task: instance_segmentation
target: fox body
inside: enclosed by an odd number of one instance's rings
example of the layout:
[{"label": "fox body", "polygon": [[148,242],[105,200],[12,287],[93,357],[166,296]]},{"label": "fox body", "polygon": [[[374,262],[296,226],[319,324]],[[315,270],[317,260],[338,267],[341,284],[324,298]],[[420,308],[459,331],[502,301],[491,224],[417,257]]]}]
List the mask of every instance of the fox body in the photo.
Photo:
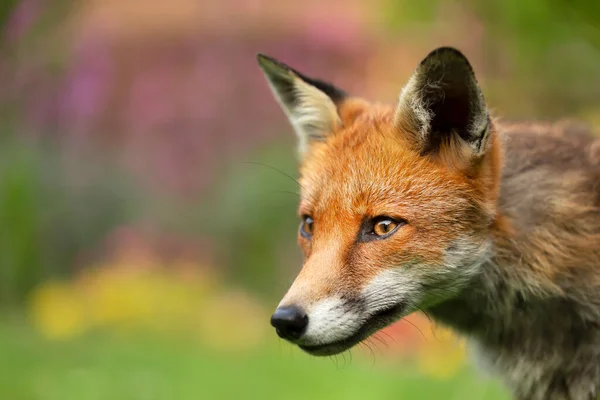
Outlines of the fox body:
[{"label": "fox body", "polygon": [[259,54],[258,60],[277,99],[298,136],[301,186],[299,244],[305,256],[303,267],[270,320],[280,335],[313,355],[330,355],[345,351],[378,330],[417,310],[424,310],[436,320],[465,336],[477,359],[505,382],[517,399],[595,399],[600,387],[600,142],[581,128],[567,124],[504,124],[491,116],[468,59],[459,51],[445,46],[432,51],[417,67],[394,105],[374,104],[348,94],[329,83],[313,79],[272,58]]}]

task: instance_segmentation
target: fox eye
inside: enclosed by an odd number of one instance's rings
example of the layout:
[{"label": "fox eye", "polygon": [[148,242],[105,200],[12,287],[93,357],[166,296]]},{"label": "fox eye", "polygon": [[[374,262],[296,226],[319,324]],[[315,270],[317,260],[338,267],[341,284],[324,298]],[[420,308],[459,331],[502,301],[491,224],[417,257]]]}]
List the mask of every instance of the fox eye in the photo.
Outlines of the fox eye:
[{"label": "fox eye", "polygon": [[398,223],[390,219],[381,219],[374,224],[373,229],[373,233],[378,236],[384,236],[390,233],[397,228],[398,224]]},{"label": "fox eye", "polygon": [[379,216],[364,222],[359,235],[359,240],[365,242],[375,240],[384,239],[391,235],[400,227],[406,224],[406,221],[383,216]]},{"label": "fox eye", "polygon": [[300,231],[302,236],[306,238],[308,238],[312,237],[314,227],[314,223],[313,219],[309,216],[303,216],[303,221],[302,219]]}]

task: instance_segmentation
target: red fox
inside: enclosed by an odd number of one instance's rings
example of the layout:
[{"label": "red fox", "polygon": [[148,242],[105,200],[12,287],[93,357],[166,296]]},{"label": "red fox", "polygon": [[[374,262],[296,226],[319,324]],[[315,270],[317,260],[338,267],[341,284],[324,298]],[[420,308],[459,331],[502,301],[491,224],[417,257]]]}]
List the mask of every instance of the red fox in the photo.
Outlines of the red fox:
[{"label": "red fox", "polygon": [[375,104],[351,95],[329,83],[309,77],[270,57],[259,53],[258,61],[276,98],[297,134],[301,196],[298,213],[301,220],[297,239],[305,257],[303,267],[270,319],[278,335],[314,355],[332,355],[349,349],[382,328],[417,310],[425,310],[431,317],[466,337],[478,360],[502,379],[518,400],[593,399],[599,393],[600,379],[600,142],[584,129],[566,124],[507,124],[491,116],[469,60],[456,48],[441,47],[426,55],[402,90],[396,105]]}]

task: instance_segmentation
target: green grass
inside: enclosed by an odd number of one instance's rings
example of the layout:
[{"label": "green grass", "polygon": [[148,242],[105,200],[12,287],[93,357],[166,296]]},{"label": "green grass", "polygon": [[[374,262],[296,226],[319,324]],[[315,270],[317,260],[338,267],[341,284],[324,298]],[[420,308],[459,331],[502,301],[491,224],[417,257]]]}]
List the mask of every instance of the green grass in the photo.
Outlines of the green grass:
[{"label": "green grass", "polygon": [[118,337],[114,335],[96,335],[68,342],[46,342],[25,324],[1,320],[0,329],[0,398],[8,400],[118,400],[257,399],[280,399],[284,400],[325,399],[331,400],[374,399],[477,399],[498,400],[507,398],[497,384],[475,376],[467,370],[450,380],[436,380],[422,376],[407,367],[378,365],[367,358],[344,364],[340,357],[337,364],[331,359],[313,358],[285,345],[276,345],[249,353],[224,354],[182,341],[172,341],[136,336]]}]

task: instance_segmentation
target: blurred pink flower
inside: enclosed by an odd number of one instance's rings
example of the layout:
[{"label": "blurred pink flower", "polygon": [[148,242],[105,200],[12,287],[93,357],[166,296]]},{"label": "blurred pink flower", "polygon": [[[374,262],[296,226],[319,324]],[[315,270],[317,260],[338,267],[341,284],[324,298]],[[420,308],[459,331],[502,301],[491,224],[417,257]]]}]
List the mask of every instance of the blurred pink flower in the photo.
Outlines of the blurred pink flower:
[{"label": "blurred pink flower", "polygon": [[105,110],[112,87],[115,83],[115,68],[110,46],[106,39],[97,31],[91,30],[76,42],[74,51],[63,84],[61,106],[62,116],[70,127],[69,131],[75,131],[81,133],[88,133],[93,124],[98,122]]},{"label": "blurred pink flower", "polygon": [[[215,173],[223,164],[262,145],[265,141],[291,134],[284,116],[274,100],[256,63],[257,51],[266,52],[310,75],[332,80],[350,91],[361,85],[360,76],[365,67],[361,63],[372,50],[362,22],[350,13],[341,13],[334,19],[329,18],[334,10],[322,9],[319,14],[305,13],[293,19],[293,26],[275,24],[278,16],[269,14],[273,24],[266,28],[251,24],[233,29],[216,25],[196,38],[187,31],[120,37],[93,25],[79,24],[80,30],[69,45],[73,46],[62,75],[49,73],[45,61],[26,53],[16,69],[22,72],[16,81],[8,84],[20,87],[15,98],[28,120],[26,124],[36,132],[56,132],[63,141],[95,143],[97,138],[106,138],[122,151],[125,161],[145,180],[162,190],[166,189],[177,195],[199,195],[216,178]],[[264,1],[246,5],[255,20],[265,19]]]}]

